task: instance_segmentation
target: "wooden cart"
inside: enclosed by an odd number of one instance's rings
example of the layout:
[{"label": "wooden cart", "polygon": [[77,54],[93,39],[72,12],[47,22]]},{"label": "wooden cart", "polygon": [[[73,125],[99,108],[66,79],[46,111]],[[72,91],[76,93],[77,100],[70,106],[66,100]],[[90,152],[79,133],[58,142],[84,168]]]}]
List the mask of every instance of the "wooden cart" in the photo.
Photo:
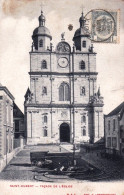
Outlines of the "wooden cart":
[{"label": "wooden cart", "polygon": [[45,161],[47,155],[49,151],[33,151],[35,152],[30,152],[30,157],[31,165],[36,165],[41,164],[42,165]]}]

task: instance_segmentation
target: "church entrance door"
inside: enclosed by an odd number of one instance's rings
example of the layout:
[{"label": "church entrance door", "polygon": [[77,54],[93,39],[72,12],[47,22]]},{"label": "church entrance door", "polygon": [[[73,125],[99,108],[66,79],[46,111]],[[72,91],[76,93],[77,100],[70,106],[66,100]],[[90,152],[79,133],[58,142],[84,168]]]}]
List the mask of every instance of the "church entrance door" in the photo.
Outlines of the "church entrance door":
[{"label": "church entrance door", "polygon": [[68,124],[66,123],[62,123],[60,126],[60,142],[70,142],[70,128]]}]

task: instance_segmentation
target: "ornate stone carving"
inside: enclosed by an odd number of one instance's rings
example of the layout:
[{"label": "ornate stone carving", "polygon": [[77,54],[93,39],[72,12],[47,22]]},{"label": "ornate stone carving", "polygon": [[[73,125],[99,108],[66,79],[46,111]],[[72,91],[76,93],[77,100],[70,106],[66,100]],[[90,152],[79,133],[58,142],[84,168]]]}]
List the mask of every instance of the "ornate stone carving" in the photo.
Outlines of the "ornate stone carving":
[{"label": "ornate stone carving", "polygon": [[70,52],[70,46],[65,42],[60,42],[57,46],[57,51],[60,52]]},{"label": "ornate stone carving", "polygon": [[103,97],[100,96],[99,98],[97,94],[94,94],[94,96],[91,96],[90,99],[90,103],[101,104],[103,104]]},{"label": "ornate stone carving", "polygon": [[67,111],[62,111],[61,113],[61,117],[64,118],[68,117],[67,116]]},{"label": "ornate stone carving", "polygon": [[31,103],[33,98],[33,94],[31,93],[32,94],[28,94],[26,98],[26,103]]}]

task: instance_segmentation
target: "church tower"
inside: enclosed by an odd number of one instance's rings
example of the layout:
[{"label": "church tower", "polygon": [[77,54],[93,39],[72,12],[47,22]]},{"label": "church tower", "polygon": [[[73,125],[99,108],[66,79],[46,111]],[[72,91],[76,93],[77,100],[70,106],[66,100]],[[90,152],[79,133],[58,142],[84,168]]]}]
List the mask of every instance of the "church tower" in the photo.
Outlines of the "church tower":
[{"label": "church tower", "polygon": [[73,38],[74,44],[73,48],[70,47],[69,43],[65,41],[65,36],[63,32],[61,35],[61,41],[57,45],[54,50],[51,42],[52,38],[50,31],[46,28],[45,23],[46,20],[41,10],[41,14],[39,17],[39,26],[33,31],[32,40],[33,38],[32,48],[30,54],[30,90],[29,87],[25,95],[25,119],[27,135],[27,144],[56,143],[66,142],[75,143],[83,142],[84,143],[93,143],[98,140],[104,135],[103,120],[103,99],[100,94],[100,90],[97,89],[97,82],[96,61],[96,54],[93,49],[89,35],[85,31],[85,20],[83,13],[79,20],[80,24],[80,28],[76,30]]},{"label": "church tower", "polygon": [[80,26],[80,28],[76,30],[75,34],[74,35],[73,40],[75,44],[76,50],[78,50],[84,52],[89,52],[89,50],[91,46],[91,42],[89,38],[90,38],[90,35],[86,33],[85,28],[85,22],[86,22],[84,17],[83,14],[83,12],[79,20]]},{"label": "church tower", "polygon": [[52,39],[51,35],[50,34],[50,30],[49,32],[48,28],[45,27],[45,22],[46,20],[43,14],[43,11],[41,11],[41,15],[39,17],[39,27],[36,28],[33,32],[33,33],[32,37],[35,50],[39,51],[40,52],[47,51],[50,47],[50,42]]}]

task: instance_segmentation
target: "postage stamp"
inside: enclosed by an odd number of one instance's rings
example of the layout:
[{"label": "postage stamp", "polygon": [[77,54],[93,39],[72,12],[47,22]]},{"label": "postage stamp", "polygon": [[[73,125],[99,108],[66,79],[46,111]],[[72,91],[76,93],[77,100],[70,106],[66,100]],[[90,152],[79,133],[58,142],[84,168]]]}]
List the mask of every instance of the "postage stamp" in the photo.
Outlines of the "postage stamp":
[{"label": "postage stamp", "polygon": [[85,15],[85,29],[88,34],[89,32],[90,38],[92,41],[93,42],[113,43],[119,43],[119,32],[120,14],[120,10],[114,11],[110,11],[99,9],[96,9],[92,10]]}]

